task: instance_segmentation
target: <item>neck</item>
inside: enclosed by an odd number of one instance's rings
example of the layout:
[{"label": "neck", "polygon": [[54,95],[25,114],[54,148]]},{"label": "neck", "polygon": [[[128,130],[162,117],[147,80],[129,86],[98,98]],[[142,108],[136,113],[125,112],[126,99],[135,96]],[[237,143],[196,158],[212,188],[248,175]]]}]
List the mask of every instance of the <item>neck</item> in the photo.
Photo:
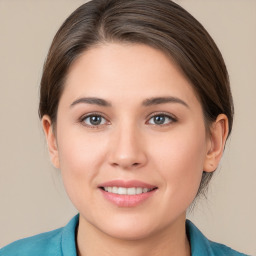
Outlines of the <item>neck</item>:
[{"label": "neck", "polygon": [[112,237],[99,230],[89,223],[84,220],[80,217],[79,225],[77,235],[77,246],[78,256],[112,256],[116,255],[123,256],[171,256],[190,256],[190,246],[186,235],[185,224],[185,216],[164,230],[161,230],[145,238],[134,240],[125,240]]}]

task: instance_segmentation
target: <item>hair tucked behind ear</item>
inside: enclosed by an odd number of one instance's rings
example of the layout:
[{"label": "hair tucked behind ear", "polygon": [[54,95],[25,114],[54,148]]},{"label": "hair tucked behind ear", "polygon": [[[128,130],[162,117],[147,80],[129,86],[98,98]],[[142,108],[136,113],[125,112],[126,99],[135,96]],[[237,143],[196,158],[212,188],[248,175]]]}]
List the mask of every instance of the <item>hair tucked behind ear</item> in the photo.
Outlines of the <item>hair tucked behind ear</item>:
[{"label": "hair tucked behind ear", "polygon": [[[196,94],[201,103],[204,113],[206,128],[213,122],[220,113],[226,114],[229,121],[229,133],[231,132],[233,120],[233,105],[227,70],[221,54],[213,40],[201,24],[183,8],[169,0],[93,0],[81,6],[68,17],[55,36],[51,46],[44,66],[41,84],[39,114],[40,118],[46,114],[50,116],[53,124],[56,122],[58,104],[65,85],[65,79],[71,64],[85,51],[98,44],[102,44],[106,42],[135,43],[142,43],[153,47],[159,49],[172,58],[180,68],[184,74],[191,83]],[[212,173],[203,173],[202,179],[198,194],[203,193],[212,176]]]}]

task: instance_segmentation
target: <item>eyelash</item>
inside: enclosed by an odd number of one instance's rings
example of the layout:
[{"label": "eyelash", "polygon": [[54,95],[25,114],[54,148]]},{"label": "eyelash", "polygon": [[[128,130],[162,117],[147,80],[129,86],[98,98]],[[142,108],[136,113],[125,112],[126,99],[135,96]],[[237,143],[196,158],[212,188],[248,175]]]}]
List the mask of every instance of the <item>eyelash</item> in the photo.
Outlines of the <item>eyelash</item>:
[{"label": "eyelash", "polygon": [[[111,123],[100,113],[98,113],[94,112],[96,113],[91,113],[87,115],[81,117],[79,121],[85,126],[92,129],[98,129],[105,125],[105,123],[109,123]],[[85,121],[86,119],[91,118],[93,117],[100,117],[100,118],[105,120],[105,122],[104,124],[95,125],[91,124],[86,124]]]},{"label": "eyelash", "polygon": [[[84,116],[80,118],[79,122],[83,124],[83,125],[92,129],[98,129],[107,124],[111,124],[110,123],[101,113],[91,113],[89,114]],[[163,127],[161,126],[167,126],[178,121],[177,118],[172,115],[168,114],[162,112],[162,113],[151,114],[149,117],[148,121],[145,123],[150,124],[150,121],[152,118],[161,117],[165,118],[165,122],[167,118],[168,119],[169,119],[168,123],[158,124],[151,124],[151,125]],[[94,124],[87,124],[86,125],[85,120],[93,117],[100,117],[100,118],[105,120],[104,124],[92,125]],[[91,121],[90,119],[89,123]]]},{"label": "eyelash", "polygon": [[[165,112],[161,112],[159,113],[151,114],[148,120],[151,120],[153,118],[160,117],[164,117],[165,119],[168,118],[169,120],[169,122],[168,123],[160,124],[153,124],[151,125],[158,126],[167,126],[172,124],[173,123],[177,122],[179,120],[176,117],[170,114],[164,113]],[[146,122],[149,123],[149,121]]]}]

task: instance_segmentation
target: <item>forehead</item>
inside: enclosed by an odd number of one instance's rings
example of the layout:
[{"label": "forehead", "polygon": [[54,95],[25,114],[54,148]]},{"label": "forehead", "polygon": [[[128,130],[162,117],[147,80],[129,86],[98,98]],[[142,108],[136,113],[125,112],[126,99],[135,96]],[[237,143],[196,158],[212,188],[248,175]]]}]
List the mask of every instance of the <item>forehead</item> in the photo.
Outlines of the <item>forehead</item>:
[{"label": "forehead", "polygon": [[175,63],[165,54],[161,51],[146,45],[140,44],[127,44],[109,43],[96,46],[83,53],[71,66],[66,80],[64,92],[69,98],[73,98],[83,96],[93,96],[123,100],[136,99],[141,100],[141,97],[152,97],[156,94],[163,96],[165,95],[179,97],[188,101],[195,100],[196,96],[191,85]]}]

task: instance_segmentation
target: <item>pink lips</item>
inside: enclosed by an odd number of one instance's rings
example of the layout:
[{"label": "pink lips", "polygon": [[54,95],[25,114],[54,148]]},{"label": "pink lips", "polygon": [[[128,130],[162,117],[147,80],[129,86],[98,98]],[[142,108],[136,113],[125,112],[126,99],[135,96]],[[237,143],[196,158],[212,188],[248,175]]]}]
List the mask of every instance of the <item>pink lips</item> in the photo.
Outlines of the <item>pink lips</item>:
[{"label": "pink lips", "polygon": [[[99,185],[98,187],[102,193],[105,199],[106,199],[112,203],[120,207],[133,207],[138,205],[145,201],[145,200],[149,198],[156,192],[157,188],[156,186],[139,181],[135,180],[128,181],[118,180],[114,180],[112,181],[106,182]],[[152,189],[151,191],[139,194],[131,195],[121,195],[109,192],[103,190],[103,187],[113,187],[134,188],[143,188]]]}]

